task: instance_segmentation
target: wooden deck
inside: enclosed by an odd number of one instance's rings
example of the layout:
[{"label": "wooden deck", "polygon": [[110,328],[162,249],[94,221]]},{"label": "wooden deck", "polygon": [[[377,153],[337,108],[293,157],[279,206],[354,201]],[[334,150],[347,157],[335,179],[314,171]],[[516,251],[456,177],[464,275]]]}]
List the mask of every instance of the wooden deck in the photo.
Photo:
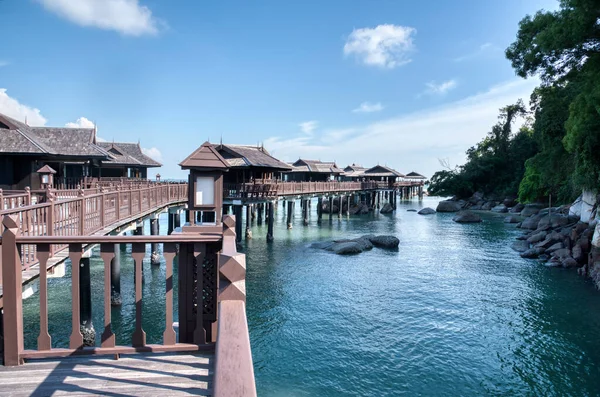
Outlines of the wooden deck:
[{"label": "wooden deck", "polygon": [[59,359],[29,360],[26,365],[15,367],[0,367],[0,396],[18,397],[23,396],[94,396],[98,395],[118,397],[133,396],[185,396],[194,395],[207,396],[212,395],[212,384],[214,369],[214,354],[210,353],[179,354],[167,353],[160,354],[155,353],[122,356],[117,360],[110,357],[75,357]]}]

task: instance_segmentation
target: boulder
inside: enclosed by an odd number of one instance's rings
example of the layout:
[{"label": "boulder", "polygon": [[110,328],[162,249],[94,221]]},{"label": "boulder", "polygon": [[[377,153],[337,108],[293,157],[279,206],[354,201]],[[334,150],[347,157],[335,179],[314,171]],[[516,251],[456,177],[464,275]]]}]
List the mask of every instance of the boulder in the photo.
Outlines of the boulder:
[{"label": "boulder", "polygon": [[469,208],[469,209],[474,211],[477,210],[482,210],[482,205],[474,205]]},{"label": "boulder", "polygon": [[585,256],[582,248],[580,244],[575,244],[572,249],[572,256],[578,263],[582,264],[586,258],[586,256]]},{"label": "boulder", "polygon": [[369,235],[361,237],[368,240],[376,247],[383,248],[397,248],[399,245],[399,240],[397,237],[389,235],[380,235],[376,236]]},{"label": "boulder", "polygon": [[509,215],[511,216],[507,216],[504,220],[504,223],[519,223],[519,219],[518,217],[514,215]]},{"label": "boulder", "polygon": [[478,215],[470,211],[464,210],[466,211],[460,211],[455,217],[454,215],[453,221],[457,222],[458,223],[477,223],[482,221],[481,217]]},{"label": "boulder", "polygon": [[389,203],[385,203],[381,209],[380,208],[380,213],[385,214],[392,213],[394,210],[391,204]]},{"label": "boulder", "polygon": [[428,215],[435,214],[436,212],[436,211],[429,207],[425,207],[427,208],[424,208],[419,211],[418,210],[418,214],[423,215]]},{"label": "boulder", "polygon": [[407,212],[417,212],[417,210],[415,209],[410,208],[412,209],[407,209]]},{"label": "boulder", "polygon": [[491,211],[499,213],[507,213],[508,211],[508,209],[503,203],[492,208]]},{"label": "boulder", "polygon": [[571,256],[571,251],[567,248],[563,248],[555,251],[554,250],[553,257],[553,258],[557,258],[561,260]]},{"label": "boulder", "polygon": [[515,198],[508,197],[504,199],[502,203],[505,207],[513,207],[516,203],[516,202]]},{"label": "boulder", "polygon": [[517,203],[508,211],[511,213],[521,213],[525,206],[523,204],[519,203]]},{"label": "boulder", "polygon": [[550,254],[551,254],[560,249],[563,249],[564,247],[563,243],[561,242],[557,242],[546,249],[545,253]]},{"label": "boulder", "polygon": [[532,248],[520,254],[521,258],[533,259],[537,258],[544,253],[544,249],[542,248]]},{"label": "boulder", "polygon": [[571,268],[578,267],[579,265],[577,261],[573,258],[571,257],[567,257],[563,259],[562,258],[561,263],[562,267],[567,268]]},{"label": "boulder", "polygon": [[342,243],[337,243],[332,246],[331,250],[335,253],[339,255],[349,255],[358,254],[363,251],[358,243],[354,242],[340,242]]},{"label": "boulder", "polygon": [[315,242],[310,245],[311,248],[321,249],[330,250],[333,246],[335,243],[331,241],[326,241],[324,242]]},{"label": "boulder", "polygon": [[490,211],[488,210],[490,210],[497,205],[497,202],[493,201],[488,201],[482,206],[482,210]]},{"label": "boulder", "polygon": [[547,234],[545,233],[547,232],[541,231],[530,236],[526,241],[531,244],[535,244],[542,241],[546,238]]},{"label": "boulder", "polygon": [[524,217],[528,217],[532,215],[534,215],[540,212],[540,211],[543,207],[543,205],[539,204],[526,204],[521,212],[521,216]]},{"label": "boulder", "polygon": [[538,228],[538,225],[541,218],[542,217],[538,215],[534,215],[529,217],[522,222],[520,227],[524,229],[534,230]]},{"label": "boulder", "polygon": [[455,201],[446,200],[439,202],[439,203],[436,210],[438,212],[456,212],[460,211],[461,207],[459,203]]},{"label": "boulder", "polygon": [[363,237],[358,237],[360,238],[352,239],[348,239],[334,240],[331,247],[326,249],[330,250],[334,250],[335,246],[335,245],[343,243],[355,243],[359,246],[362,251],[367,251],[372,249],[373,248],[373,244],[367,239]]},{"label": "boulder", "polygon": [[518,252],[523,252],[527,251],[530,247],[528,242],[526,241],[520,240],[516,240],[511,246],[512,249]]},{"label": "boulder", "polygon": [[349,213],[351,215],[359,215],[368,214],[369,212],[369,208],[366,204],[362,203],[359,204],[350,208]]}]

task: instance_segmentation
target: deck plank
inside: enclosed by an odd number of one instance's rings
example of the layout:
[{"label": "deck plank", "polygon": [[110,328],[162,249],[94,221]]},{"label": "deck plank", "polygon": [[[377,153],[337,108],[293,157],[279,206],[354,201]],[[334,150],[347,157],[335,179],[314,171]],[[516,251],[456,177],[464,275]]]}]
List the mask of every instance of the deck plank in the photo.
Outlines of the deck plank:
[{"label": "deck plank", "polygon": [[157,353],[128,355],[116,360],[104,357],[85,357],[54,359],[33,360],[19,367],[0,367],[0,396],[94,396],[98,395],[118,397],[133,396],[181,396],[196,395],[211,396],[214,366],[214,353],[202,353]]}]

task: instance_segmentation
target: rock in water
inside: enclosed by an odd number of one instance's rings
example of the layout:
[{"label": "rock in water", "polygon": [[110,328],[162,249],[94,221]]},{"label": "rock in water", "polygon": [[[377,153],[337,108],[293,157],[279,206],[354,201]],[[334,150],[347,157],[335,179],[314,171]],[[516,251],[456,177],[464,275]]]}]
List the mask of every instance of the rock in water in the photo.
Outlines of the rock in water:
[{"label": "rock in water", "polygon": [[518,240],[514,242],[511,247],[512,249],[518,252],[523,252],[527,251],[530,247],[528,241]]},{"label": "rock in water", "polygon": [[357,242],[342,242],[342,243],[338,243],[333,245],[331,249],[333,252],[339,255],[347,255],[358,254],[362,252],[362,250]]},{"label": "rock in water", "polygon": [[524,258],[533,259],[537,258],[544,253],[545,250],[542,248],[532,248],[520,254],[521,257]]},{"label": "rock in water", "polygon": [[375,247],[384,248],[397,248],[399,245],[399,240],[397,237],[389,235],[382,235],[376,236],[368,235],[363,237],[371,242]]},{"label": "rock in water", "polygon": [[511,216],[507,216],[504,220],[504,223],[511,223],[511,224],[515,223],[519,223],[519,218],[513,215],[509,215]]},{"label": "rock in water", "polygon": [[417,212],[417,210],[415,209],[407,209],[407,212]]},{"label": "rock in water", "polygon": [[543,205],[539,204],[526,204],[521,212],[521,217],[526,217],[537,214],[543,207]]},{"label": "rock in water", "polygon": [[534,215],[529,217],[522,222],[520,227],[524,229],[534,230],[538,228],[538,225],[542,216],[538,215]]},{"label": "rock in water", "polygon": [[508,209],[503,203],[492,208],[491,211],[499,213],[507,213],[508,211]]},{"label": "rock in water", "polygon": [[389,203],[385,203],[381,209],[380,208],[380,213],[384,214],[391,213],[394,211],[392,205]]},{"label": "rock in water", "polygon": [[453,221],[457,222],[458,223],[477,223],[482,221],[481,217],[478,215],[470,211],[460,211],[455,217],[454,215]]},{"label": "rock in water", "polygon": [[542,231],[537,233],[536,233],[531,236],[527,239],[527,242],[533,244],[543,241],[546,237],[547,236],[546,232]]},{"label": "rock in water", "polygon": [[517,204],[508,211],[511,213],[521,213],[525,206],[523,204],[519,203]]},{"label": "rock in water", "polygon": [[457,212],[461,210],[461,206],[459,202],[455,201],[444,200],[446,201],[444,201],[439,202],[439,203],[436,210],[438,212]]},{"label": "rock in water", "polygon": [[424,215],[428,215],[435,214],[436,212],[436,211],[429,207],[425,207],[427,208],[424,208],[419,211],[418,210],[418,214]]}]

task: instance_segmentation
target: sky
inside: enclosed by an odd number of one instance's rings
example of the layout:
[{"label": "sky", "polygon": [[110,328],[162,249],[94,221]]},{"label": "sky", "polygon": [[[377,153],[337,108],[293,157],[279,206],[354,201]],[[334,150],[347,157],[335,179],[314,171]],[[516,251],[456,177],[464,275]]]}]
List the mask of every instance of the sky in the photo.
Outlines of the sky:
[{"label": "sky", "polygon": [[438,0],[408,1],[374,0],[235,1],[175,0],[0,0],[0,14],[3,26],[0,43],[0,112],[33,125],[97,127],[98,137],[107,141],[140,142],[145,152],[164,164],[158,171],[165,179],[186,177],[177,164],[205,141],[264,146],[274,156],[288,162],[300,158],[334,161],[341,167],[354,163],[369,166],[384,164],[404,173],[416,171],[429,177],[440,168],[440,158],[455,166],[464,162],[466,150],[482,139],[497,121],[498,109],[521,98],[527,101],[538,80],[518,78],[503,52],[514,41],[520,20],[527,14],[558,8],[557,0]]}]

